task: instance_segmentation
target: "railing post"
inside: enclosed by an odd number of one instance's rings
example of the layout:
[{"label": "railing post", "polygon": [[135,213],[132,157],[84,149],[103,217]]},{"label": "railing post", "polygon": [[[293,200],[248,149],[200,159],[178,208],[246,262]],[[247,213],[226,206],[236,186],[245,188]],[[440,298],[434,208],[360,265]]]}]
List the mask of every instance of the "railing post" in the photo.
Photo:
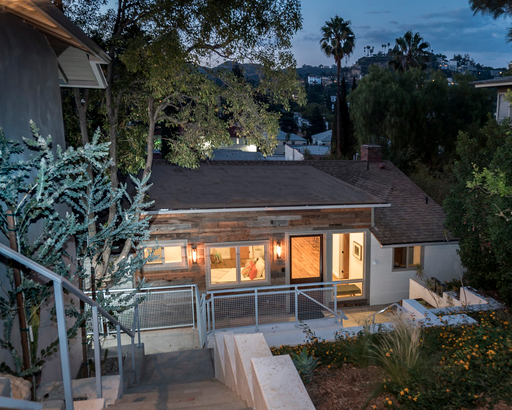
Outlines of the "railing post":
[{"label": "railing post", "polygon": [[[191,285],[190,292],[191,296],[192,318],[192,324],[193,328],[197,329],[195,318],[196,318],[195,314],[194,303],[194,294],[195,286],[197,285]],[[197,302],[196,305],[197,307]]]},{"label": "railing post", "polygon": [[139,301],[137,301],[137,303],[135,307],[136,316],[137,320],[137,324],[138,342],[138,348],[142,347],[141,338],[141,333],[140,318],[139,305]]},{"label": "railing post", "polygon": [[[333,285],[334,301],[334,311],[336,315],[337,313],[337,284],[335,284]],[[343,326],[343,321],[342,324]],[[341,320],[342,322],[342,319]]]},{"label": "railing post", "polygon": [[298,287],[296,286],[294,287],[295,291],[295,327],[299,327],[298,310]]},{"label": "railing post", "polygon": [[123,367],[122,349],[121,338],[120,326],[118,323],[116,326],[117,335],[118,359],[118,364],[120,380],[120,384],[121,396],[123,393],[124,378]]},{"label": "railing post", "polygon": [[255,289],[255,326],[255,331],[258,332],[259,330],[259,320],[258,313],[259,315],[258,306],[258,291],[259,290]]},{"label": "railing post", "polygon": [[211,319],[212,331],[214,335],[215,333],[215,319],[214,302],[214,294],[212,294],[211,301]]},{"label": "railing post", "polygon": [[97,306],[92,306],[93,335],[94,345],[95,369],[96,388],[97,398],[102,398],[102,392],[101,369],[100,350],[99,333],[98,314],[98,310]]},{"label": "railing post", "polygon": [[207,325],[207,332],[210,332],[212,328],[211,323],[211,299],[207,301],[206,302],[206,307]]},{"label": "railing post", "polygon": [[60,354],[61,358],[61,365],[63,380],[64,395],[65,399],[66,410],[74,410],[72,387],[69,355],[66,322],[62,283],[53,282],[54,288],[55,304],[56,310],[58,330]]}]

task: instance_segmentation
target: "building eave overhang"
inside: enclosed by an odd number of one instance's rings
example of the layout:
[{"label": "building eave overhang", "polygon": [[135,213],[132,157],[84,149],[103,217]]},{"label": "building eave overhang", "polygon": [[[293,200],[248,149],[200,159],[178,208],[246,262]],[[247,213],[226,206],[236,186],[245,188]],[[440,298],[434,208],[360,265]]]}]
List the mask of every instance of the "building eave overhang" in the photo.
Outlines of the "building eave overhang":
[{"label": "building eave overhang", "polygon": [[295,211],[306,210],[317,210],[340,209],[356,209],[366,208],[370,209],[375,208],[386,208],[392,205],[388,203],[384,203],[382,204],[359,204],[337,205],[302,205],[298,206],[252,207],[226,208],[194,209],[163,209],[143,212],[143,215],[159,215],[182,214],[192,214],[215,213],[249,212]]},{"label": "building eave overhang", "polygon": [[100,66],[109,63],[110,59],[108,55],[77,26],[73,23],[53,4],[47,0],[0,0],[0,11],[4,11],[18,17],[38,30],[46,36],[58,59],[60,85],[64,87],[106,88],[107,84]]}]

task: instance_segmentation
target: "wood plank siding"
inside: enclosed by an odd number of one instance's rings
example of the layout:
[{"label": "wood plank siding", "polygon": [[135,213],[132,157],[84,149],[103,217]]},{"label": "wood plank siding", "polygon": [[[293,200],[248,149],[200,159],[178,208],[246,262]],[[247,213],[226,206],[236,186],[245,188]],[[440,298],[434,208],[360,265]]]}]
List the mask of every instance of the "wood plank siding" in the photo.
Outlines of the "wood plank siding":
[{"label": "wood plank siding", "polygon": [[[348,209],[336,209],[281,211],[237,212],[217,212],[213,213],[205,212],[197,213],[152,215],[150,226],[151,232],[151,240],[161,242],[172,240],[187,240],[188,269],[156,271],[153,265],[150,271],[143,271],[138,274],[139,278],[145,277],[146,282],[165,280],[174,284],[195,283],[199,285],[200,290],[206,290],[205,244],[232,242],[242,243],[247,241],[270,240],[269,253],[271,263],[270,272],[272,285],[285,284],[285,261],[287,257],[287,246],[284,242],[285,234],[299,233],[303,234],[333,230],[348,230],[369,228],[371,224],[371,208],[350,208]],[[280,241],[283,245],[282,255],[280,259],[275,256],[276,241]],[[192,264],[192,246],[197,246],[197,264]]]}]

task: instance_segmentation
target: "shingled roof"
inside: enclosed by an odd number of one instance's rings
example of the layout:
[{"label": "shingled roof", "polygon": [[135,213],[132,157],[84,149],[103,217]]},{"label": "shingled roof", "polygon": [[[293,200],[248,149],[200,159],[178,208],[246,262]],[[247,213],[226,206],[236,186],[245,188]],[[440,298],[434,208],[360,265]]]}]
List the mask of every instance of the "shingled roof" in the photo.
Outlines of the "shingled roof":
[{"label": "shingled roof", "polygon": [[[170,165],[156,164],[153,175],[156,186],[151,189],[150,196],[156,201],[153,209],[173,209],[196,208],[201,209],[226,207],[308,205],[375,204],[375,226],[370,229],[382,246],[443,242],[455,240],[444,227],[445,215],[441,207],[389,161],[370,163],[359,161],[335,161],[319,160],[315,161],[219,161],[203,164],[199,170],[183,170]],[[287,184],[288,181],[298,181],[300,184]],[[391,207],[378,207],[388,203]],[[245,191],[253,194],[244,196]]]},{"label": "shingled roof", "polygon": [[306,161],[312,166],[383,199],[390,203],[392,207],[375,209],[375,225],[371,230],[382,245],[408,244],[453,241],[453,235],[444,228],[445,214],[441,206],[420,189],[416,184],[389,161],[370,163],[359,161]]},{"label": "shingled roof", "polygon": [[267,161],[249,161],[245,162],[221,161],[221,165],[215,160],[194,170],[179,168],[168,164],[158,163],[153,166],[153,185],[148,193],[155,202],[152,209],[159,210],[165,209],[174,210],[212,210],[242,208],[294,207],[315,206],[333,207],[342,206],[365,206],[369,207],[386,206],[387,202],[363,189],[354,186],[312,167],[305,166],[295,161],[291,167],[289,162],[271,162],[266,166],[260,166]]}]

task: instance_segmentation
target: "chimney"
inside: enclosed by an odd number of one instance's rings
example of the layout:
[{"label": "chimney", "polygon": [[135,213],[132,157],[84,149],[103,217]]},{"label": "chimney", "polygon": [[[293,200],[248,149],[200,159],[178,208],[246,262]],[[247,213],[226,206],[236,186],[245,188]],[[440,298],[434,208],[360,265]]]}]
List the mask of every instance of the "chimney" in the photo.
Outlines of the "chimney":
[{"label": "chimney", "polygon": [[382,161],[382,150],[380,145],[368,145],[366,144],[361,146],[361,159],[362,161],[373,162],[377,162]]}]

